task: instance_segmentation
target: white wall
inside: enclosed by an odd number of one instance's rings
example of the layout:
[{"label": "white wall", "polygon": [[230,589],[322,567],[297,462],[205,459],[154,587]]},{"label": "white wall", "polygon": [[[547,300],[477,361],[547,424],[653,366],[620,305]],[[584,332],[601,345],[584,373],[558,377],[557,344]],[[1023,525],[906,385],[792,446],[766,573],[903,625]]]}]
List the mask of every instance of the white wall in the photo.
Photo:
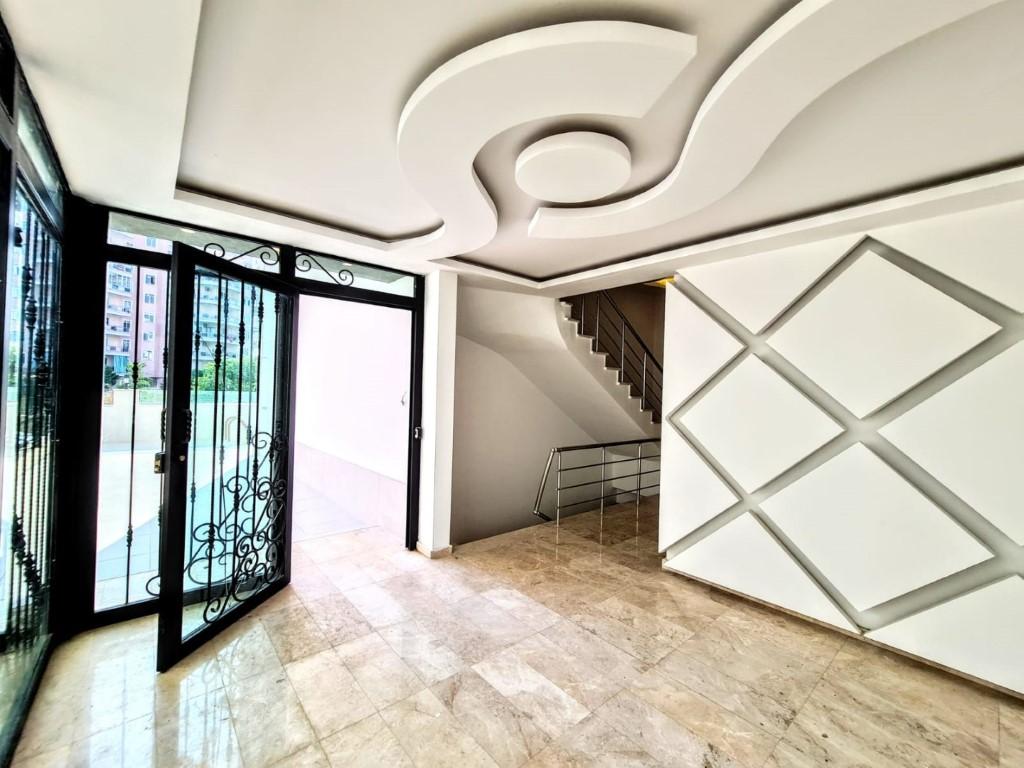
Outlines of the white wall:
[{"label": "white wall", "polygon": [[423,379],[422,390],[419,534],[418,549],[431,556],[443,554],[449,550],[451,543],[451,511],[456,329],[458,298],[458,278],[455,272],[436,271],[426,275],[423,318]]},{"label": "white wall", "polygon": [[[452,516],[453,543],[464,543],[539,522],[532,511],[545,463],[552,447],[632,439],[659,435],[660,425],[651,424],[650,414],[640,410],[639,398],[629,399],[627,387],[618,384],[616,373],[604,367],[604,357],[590,352],[590,342],[577,336],[575,324],[565,319],[565,308],[552,298],[462,285],[459,289],[458,340],[456,360],[455,441]],[[562,504],[591,499],[601,494],[597,485],[562,493]],[[597,462],[600,452],[565,453],[563,468]],[[544,513],[554,514],[554,476],[552,472],[542,506]],[[600,479],[599,470],[578,470],[571,482]],[[588,510],[587,504],[568,508],[566,514]]]},{"label": "white wall", "polygon": [[1024,201],[954,213],[845,237],[681,269],[668,296],[666,315],[666,412],[674,414],[663,432],[660,542],[670,568],[878,641],[1017,692],[1024,691],[1024,499],[1018,479],[1024,453]]},{"label": "white wall", "polygon": [[456,545],[537,523],[538,519],[532,513],[537,487],[550,449],[555,446],[586,444],[595,441],[503,356],[465,337],[459,336],[456,355],[454,470],[453,477],[452,539]]},{"label": "white wall", "polygon": [[296,423],[296,441],[389,478],[405,482],[407,467],[411,313],[403,310],[302,295],[299,305]]}]

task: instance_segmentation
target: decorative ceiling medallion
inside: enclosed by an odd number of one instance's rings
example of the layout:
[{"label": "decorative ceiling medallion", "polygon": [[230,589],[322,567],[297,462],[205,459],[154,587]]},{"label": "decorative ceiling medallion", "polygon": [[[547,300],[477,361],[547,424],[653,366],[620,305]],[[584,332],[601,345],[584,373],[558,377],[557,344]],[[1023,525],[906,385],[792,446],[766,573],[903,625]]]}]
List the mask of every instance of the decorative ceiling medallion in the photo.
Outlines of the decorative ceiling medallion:
[{"label": "decorative ceiling medallion", "polygon": [[546,26],[508,35],[472,48],[437,67],[413,92],[402,111],[397,132],[397,154],[406,177],[445,222],[436,240],[415,251],[428,259],[470,252],[490,242],[498,230],[498,215],[494,202],[473,168],[477,155],[491,139],[509,129],[538,120],[569,119],[582,115],[641,118],[649,112],[696,54],[696,38],[688,34],[644,24],[618,21],[585,21]]},{"label": "decorative ceiling medallion", "polygon": [[528,146],[518,157],[515,170],[515,178],[519,187],[529,195],[539,200],[556,203],[576,203],[597,200],[619,191],[628,182],[631,172],[631,158],[629,149],[623,142],[609,135],[588,131],[575,131],[548,136]]},{"label": "decorative ceiling medallion", "polygon": [[621,201],[580,208],[538,208],[528,230],[531,237],[563,239],[612,236],[653,228],[684,217],[709,206],[736,188],[752,171],[773,142],[802,111],[839,82],[866,65],[920,37],[992,5],[1000,0],[840,0],[803,0],[767,29],[733,62],[708,93],[693,122],[677,164],[659,184]]}]

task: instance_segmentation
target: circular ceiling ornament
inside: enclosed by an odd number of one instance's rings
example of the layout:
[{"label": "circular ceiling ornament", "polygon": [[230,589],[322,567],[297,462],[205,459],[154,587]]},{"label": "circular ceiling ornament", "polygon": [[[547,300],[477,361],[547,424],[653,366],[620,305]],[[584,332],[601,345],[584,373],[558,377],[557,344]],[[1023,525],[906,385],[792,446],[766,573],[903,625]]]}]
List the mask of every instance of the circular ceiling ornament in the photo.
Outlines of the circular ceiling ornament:
[{"label": "circular ceiling ornament", "polygon": [[631,172],[631,158],[629,149],[623,142],[609,135],[588,131],[575,131],[545,137],[530,145],[522,151],[516,162],[515,177],[518,186],[525,192],[538,200],[555,203],[577,203],[597,200],[619,191],[628,182]]}]

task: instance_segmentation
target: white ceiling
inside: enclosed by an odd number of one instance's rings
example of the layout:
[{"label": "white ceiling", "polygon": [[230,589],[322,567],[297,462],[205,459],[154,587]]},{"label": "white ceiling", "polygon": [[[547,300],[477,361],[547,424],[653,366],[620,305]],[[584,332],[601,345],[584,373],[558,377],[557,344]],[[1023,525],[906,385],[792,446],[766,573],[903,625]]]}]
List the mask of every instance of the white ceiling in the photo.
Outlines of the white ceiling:
[{"label": "white ceiling", "polygon": [[[173,3],[139,3],[132,0],[0,0],[4,15],[74,191],[96,201],[422,272],[436,259],[452,256],[535,279],[567,274],[946,178],[1024,159],[1024,57],[1018,55],[1024,0],[934,0],[963,12],[979,11],[914,39],[850,74],[796,113],[737,188],[692,214],[645,229],[602,237],[552,239],[528,236],[529,221],[540,204],[520,190],[514,179],[515,159],[532,142],[551,133],[582,129],[606,132],[627,143],[634,163],[628,184],[614,199],[630,197],[656,184],[676,166],[697,110],[728,66],[795,3],[791,0],[651,0],[647,2],[544,0],[325,2],[321,0],[177,0]],[[555,24],[587,20],[632,21],[693,35],[698,50],[647,113],[638,118],[579,113],[500,127],[471,163],[498,217],[494,237],[464,254],[445,246],[457,223],[439,213],[410,177],[397,148],[399,117],[417,85],[455,56],[502,36]],[[845,41],[824,39],[802,48],[806,69],[816,67]],[[650,276],[649,258],[645,274],[617,266],[606,274],[617,284]],[[427,235],[414,242],[432,243],[433,250],[403,251],[395,240]],[[881,0],[860,0],[867,32]],[[464,120],[453,114],[449,136],[457,138]],[[829,5],[828,0],[804,0],[799,9]]]}]

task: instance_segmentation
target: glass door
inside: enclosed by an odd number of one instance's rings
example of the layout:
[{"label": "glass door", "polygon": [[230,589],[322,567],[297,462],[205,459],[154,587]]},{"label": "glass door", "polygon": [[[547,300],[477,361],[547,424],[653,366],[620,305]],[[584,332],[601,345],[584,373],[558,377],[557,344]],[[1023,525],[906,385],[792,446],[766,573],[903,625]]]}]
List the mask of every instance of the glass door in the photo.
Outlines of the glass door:
[{"label": "glass door", "polygon": [[166,452],[155,455],[156,468],[165,473],[162,520],[158,666],[163,671],[288,583],[289,569],[293,317],[295,291],[275,279],[178,243],[172,258]]}]

